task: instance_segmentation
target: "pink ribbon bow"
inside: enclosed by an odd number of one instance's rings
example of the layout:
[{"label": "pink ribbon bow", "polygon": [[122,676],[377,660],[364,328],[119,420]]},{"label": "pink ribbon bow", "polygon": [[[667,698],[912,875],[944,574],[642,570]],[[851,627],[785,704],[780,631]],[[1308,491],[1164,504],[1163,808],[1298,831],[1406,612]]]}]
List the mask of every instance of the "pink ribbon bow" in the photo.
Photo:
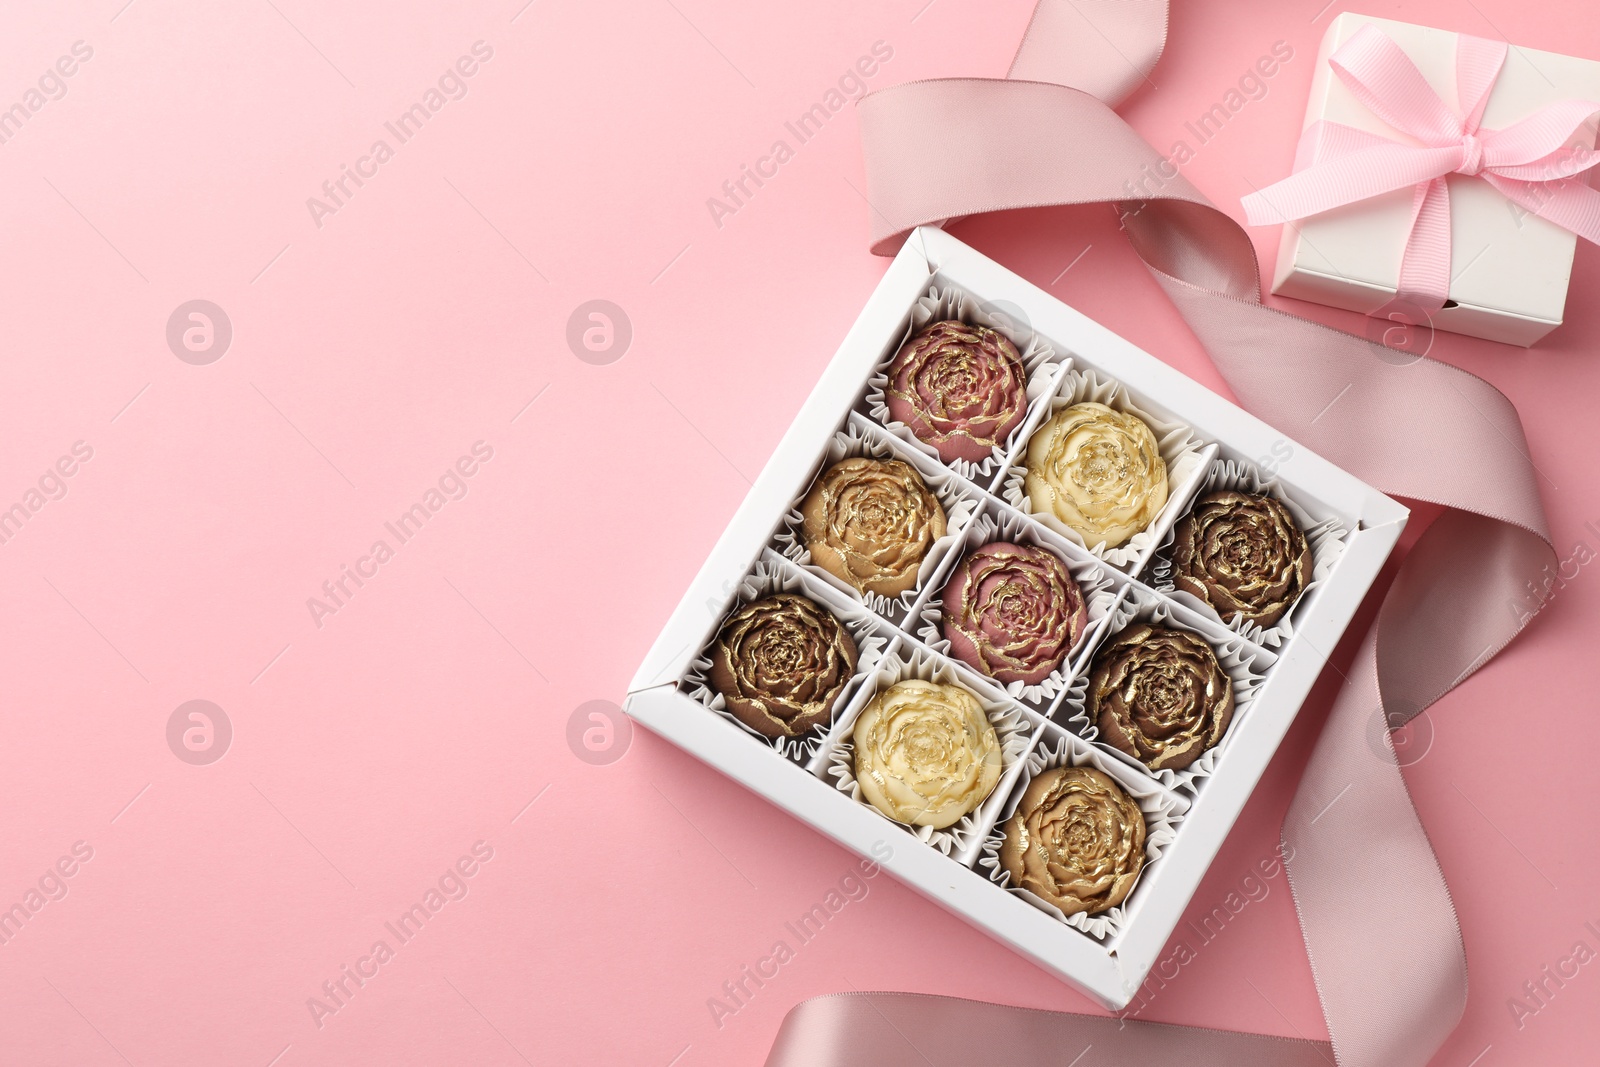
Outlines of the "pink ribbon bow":
[{"label": "pink ribbon bow", "polygon": [[1431,312],[1440,309],[1449,297],[1451,248],[1448,174],[1480,177],[1522,209],[1600,244],[1600,194],[1577,176],[1600,162],[1592,148],[1593,128],[1587,131],[1589,143],[1569,143],[1600,109],[1600,103],[1571,99],[1554,102],[1503,130],[1483,130],[1480,125],[1485,106],[1508,53],[1507,44],[1459,34],[1456,53],[1457,94],[1464,117],[1459,117],[1441,100],[1398,44],[1375,26],[1366,25],[1329,58],[1334,71],[1360,102],[1395,130],[1417,143],[1399,142],[1334,122],[1318,122],[1306,131],[1299,155],[1315,159],[1291,176],[1241,199],[1251,225],[1288,222],[1413,185],[1412,219],[1401,269],[1398,298]]}]

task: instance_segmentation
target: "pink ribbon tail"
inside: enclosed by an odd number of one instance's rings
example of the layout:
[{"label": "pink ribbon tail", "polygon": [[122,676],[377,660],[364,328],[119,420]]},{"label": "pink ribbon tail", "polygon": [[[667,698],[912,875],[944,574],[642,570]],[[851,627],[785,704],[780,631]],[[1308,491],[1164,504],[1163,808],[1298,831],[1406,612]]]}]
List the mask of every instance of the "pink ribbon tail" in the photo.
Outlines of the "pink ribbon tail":
[{"label": "pink ribbon tail", "polygon": [[1402,259],[1398,290],[1394,303],[1401,308],[1415,307],[1427,315],[1440,310],[1447,301],[1451,281],[1450,206],[1448,183],[1441,177],[1415,186],[1411,227]]}]

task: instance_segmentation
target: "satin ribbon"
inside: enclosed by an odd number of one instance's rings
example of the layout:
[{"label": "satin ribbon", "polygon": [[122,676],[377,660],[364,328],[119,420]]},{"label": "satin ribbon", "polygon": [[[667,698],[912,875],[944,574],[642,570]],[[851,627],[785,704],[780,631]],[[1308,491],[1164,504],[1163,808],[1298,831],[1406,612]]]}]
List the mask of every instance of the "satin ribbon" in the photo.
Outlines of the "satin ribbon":
[{"label": "satin ribbon", "polygon": [[1400,142],[1338,123],[1320,121],[1305,130],[1297,173],[1241,199],[1250,225],[1286,223],[1407,187],[1414,188],[1411,222],[1402,262],[1396,303],[1408,303],[1430,313],[1444,307],[1451,279],[1450,201],[1447,174],[1479,177],[1523,209],[1600,244],[1600,194],[1577,176],[1600,162],[1591,146],[1568,144],[1600,108],[1598,103],[1570,99],[1552,103],[1504,129],[1485,130],[1480,127],[1484,110],[1507,56],[1508,45],[1463,34],[1456,37],[1456,82],[1461,118],[1440,99],[1404,51],[1378,27],[1368,23],[1329,56],[1330,67],[1361,104],[1413,143]]},{"label": "satin ribbon", "polygon": [[[1402,365],[1381,345],[1262,306],[1255,253],[1246,232],[1179,175],[1148,200],[1126,203],[1128,182],[1166,161],[1111,109],[1146,80],[1166,40],[1166,0],[1042,0],[1007,80],[954,79],[913,83],[869,94],[860,105],[875,253],[891,254],[914,226],[990,211],[1058,204],[1116,204],[1132,246],[1177,306],[1243,405],[1305,445],[1388,492],[1448,508],[1421,536],[1400,567],[1323,729],[1282,829],[1292,891],[1336,1058],[1345,1067],[1422,1067],[1457,1025],[1467,999],[1465,954],[1449,893],[1388,741],[1379,754],[1368,744],[1369,727],[1407,722],[1495,655],[1524,625],[1503,607],[1555,558],[1520,422],[1511,403],[1486,381],[1424,357]],[[1094,1046],[1083,1062],[1187,1067],[1216,1063],[1295,1063],[1281,1039],[941,1000],[897,1016],[898,993],[819,998],[791,1012],[768,1061],[769,1067],[1070,1062],[1080,1047]],[[1040,1014],[1038,1025],[1011,1025]],[[1324,1059],[1328,1045],[1308,1044]]]}]

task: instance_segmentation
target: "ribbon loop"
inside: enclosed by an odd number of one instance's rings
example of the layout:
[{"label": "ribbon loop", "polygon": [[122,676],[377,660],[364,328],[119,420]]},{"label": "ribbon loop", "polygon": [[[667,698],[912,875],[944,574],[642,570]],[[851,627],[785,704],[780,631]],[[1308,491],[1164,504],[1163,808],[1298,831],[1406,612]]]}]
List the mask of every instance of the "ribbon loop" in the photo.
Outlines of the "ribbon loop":
[{"label": "ribbon loop", "polygon": [[1435,147],[1457,144],[1467,128],[1438,96],[1411,60],[1387,34],[1368,23],[1330,56],[1330,66],[1357,99],[1392,128]]}]

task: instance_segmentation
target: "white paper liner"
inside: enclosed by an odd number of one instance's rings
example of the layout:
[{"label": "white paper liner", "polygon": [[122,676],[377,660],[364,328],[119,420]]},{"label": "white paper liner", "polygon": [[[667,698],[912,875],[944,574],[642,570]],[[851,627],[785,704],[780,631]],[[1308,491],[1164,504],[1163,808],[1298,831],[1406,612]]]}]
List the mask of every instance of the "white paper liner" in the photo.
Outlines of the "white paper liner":
[{"label": "white paper liner", "polygon": [[[1236,614],[1230,619],[1221,620],[1229,629],[1260,645],[1275,649],[1294,636],[1293,617],[1310,598],[1311,592],[1327,578],[1345,551],[1349,529],[1337,516],[1318,521],[1287,492],[1279,479],[1266,476],[1256,464],[1238,460],[1220,459],[1213,463],[1195,494],[1197,498],[1213,491],[1228,490],[1270,495],[1284,504],[1305,535],[1313,557],[1312,579],[1290,610],[1274,626],[1265,628]],[[1164,536],[1150,567],[1148,582],[1155,588],[1188,607],[1220,620],[1220,614],[1207,602],[1176,588],[1171,553],[1176,519]]]},{"label": "white paper liner", "polygon": [[901,459],[917,470],[946,512],[946,534],[933,543],[919,566],[916,586],[894,598],[868,592],[860,592],[813,563],[803,536],[803,519],[799,508],[813,483],[808,482],[789,510],[773,541],[778,553],[852,599],[865,603],[871,610],[895,622],[908,617],[926,587],[938,576],[946,559],[958,545],[965,526],[978,508],[978,501],[969,495],[970,490],[950,471],[905,448],[882,428],[876,426],[854,413],[830,441],[817,472],[818,476],[837,462],[850,457],[867,456],[880,459]]},{"label": "white paper liner", "polygon": [[1214,448],[1202,442],[1186,424],[1155,417],[1134,402],[1125,386],[1093,369],[1079,368],[1066,370],[1029,435],[1061,410],[1077,403],[1093,401],[1141,419],[1152,429],[1168,473],[1168,499],[1149,526],[1115,548],[1087,545],[1084,538],[1050,513],[1036,511],[1025,487],[1026,467],[1026,441],[1017,451],[1014,464],[1001,479],[1004,500],[1113,566],[1137,572],[1177,516],[1185,509],[1197,483],[1204,475]]},{"label": "white paper liner", "polygon": [[[1062,665],[1041,682],[1030,686],[1020,681],[1004,683],[990,677],[990,682],[1005,689],[1012,697],[1044,710],[1067,688],[1083,655],[1093,644],[1096,633],[1110,615],[1121,590],[1094,560],[1077,558],[1040,538],[1031,520],[997,504],[987,506],[967,527],[947,577],[959,564],[959,560],[973,550],[996,541],[1023,543],[1048,550],[1062,560],[1082,593],[1088,616],[1088,625]],[[929,647],[945,656],[951,656],[951,642],[942,634],[942,584],[921,607],[913,620],[917,636]]]},{"label": "white paper liner", "polygon": [[[803,763],[815,755],[824,745],[833,720],[847,704],[863,677],[872,670],[889,642],[872,615],[854,603],[819,589],[800,572],[775,554],[769,553],[746,574],[735,591],[735,600],[719,621],[709,643],[692,662],[680,685],[682,691],[744,732],[789,759]],[[839,694],[828,718],[795,738],[771,738],[752,729],[727,710],[725,698],[710,685],[711,649],[728,617],[748,603],[780,592],[801,595],[832,613],[843,624],[855,642],[858,654],[856,670],[849,684]]]},{"label": "white paper liner", "polygon": [[899,681],[912,678],[944,684],[957,684],[977,697],[1000,741],[1002,771],[994,791],[972,812],[945,829],[893,823],[925,843],[962,862],[982,844],[984,829],[992,823],[993,815],[1007,795],[1008,783],[1014,778],[1037,724],[1025,711],[962,666],[907,642],[882,656],[845,715],[836,721],[824,773],[838,789],[869,808],[854,774],[853,730],[863,708],[877,693]]},{"label": "white paper liner", "polygon": [[[1024,759],[1024,767],[983,843],[976,865],[990,880],[1075,929],[1101,941],[1118,935],[1122,930],[1146,880],[1146,874],[1175,837],[1188,803],[1144,776],[1129,773],[1128,769],[1093,749],[1059,733],[1059,728],[1048,728]],[[1089,766],[1108,774],[1139,804],[1146,821],[1145,863],[1127,898],[1121,904],[1095,916],[1080,912],[1069,916],[1034,893],[1011,884],[1011,876],[1000,862],[999,851],[1005,839],[1004,824],[1013,816],[1029,783],[1040,773],[1061,766]]]},{"label": "white paper liner", "polygon": [[[1182,789],[1194,793],[1213,772],[1219,758],[1237,734],[1270,667],[1276,660],[1276,654],[1259,648],[1205,616],[1165,600],[1154,594],[1131,585],[1100,632],[1094,653],[1086,657],[1079,675],[1054,713],[1054,720],[1079,736],[1100,746],[1105,752],[1136,773],[1154,778],[1169,789]],[[1135,622],[1164,625],[1197,633],[1210,645],[1233,688],[1234,709],[1229,727],[1222,740],[1183,770],[1151,770],[1098,738],[1098,727],[1086,712],[1086,696],[1095,653],[1125,628]]]},{"label": "white paper liner", "polygon": [[[897,438],[936,462],[944,462],[963,477],[987,488],[1007,459],[1020,447],[1031,420],[1026,417],[1047,397],[1069,361],[1057,361],[1054,348],[1027,325],[993,304],[985,304],[963,290],[947,284],[943,290],[936,284],[912,305],[909,324],[899,344],[870,374],[862,409]],[[963,459],[942,460],[936,449],[916,437],[906,424],[893,420],[888,410],[888,367],[909,338],[933,322],[950,320],[985,326],[1003,333],[1017,347],[1026,376],[1027,413],[1006,441],[994,448],[991,455],[978,463]]]}]

